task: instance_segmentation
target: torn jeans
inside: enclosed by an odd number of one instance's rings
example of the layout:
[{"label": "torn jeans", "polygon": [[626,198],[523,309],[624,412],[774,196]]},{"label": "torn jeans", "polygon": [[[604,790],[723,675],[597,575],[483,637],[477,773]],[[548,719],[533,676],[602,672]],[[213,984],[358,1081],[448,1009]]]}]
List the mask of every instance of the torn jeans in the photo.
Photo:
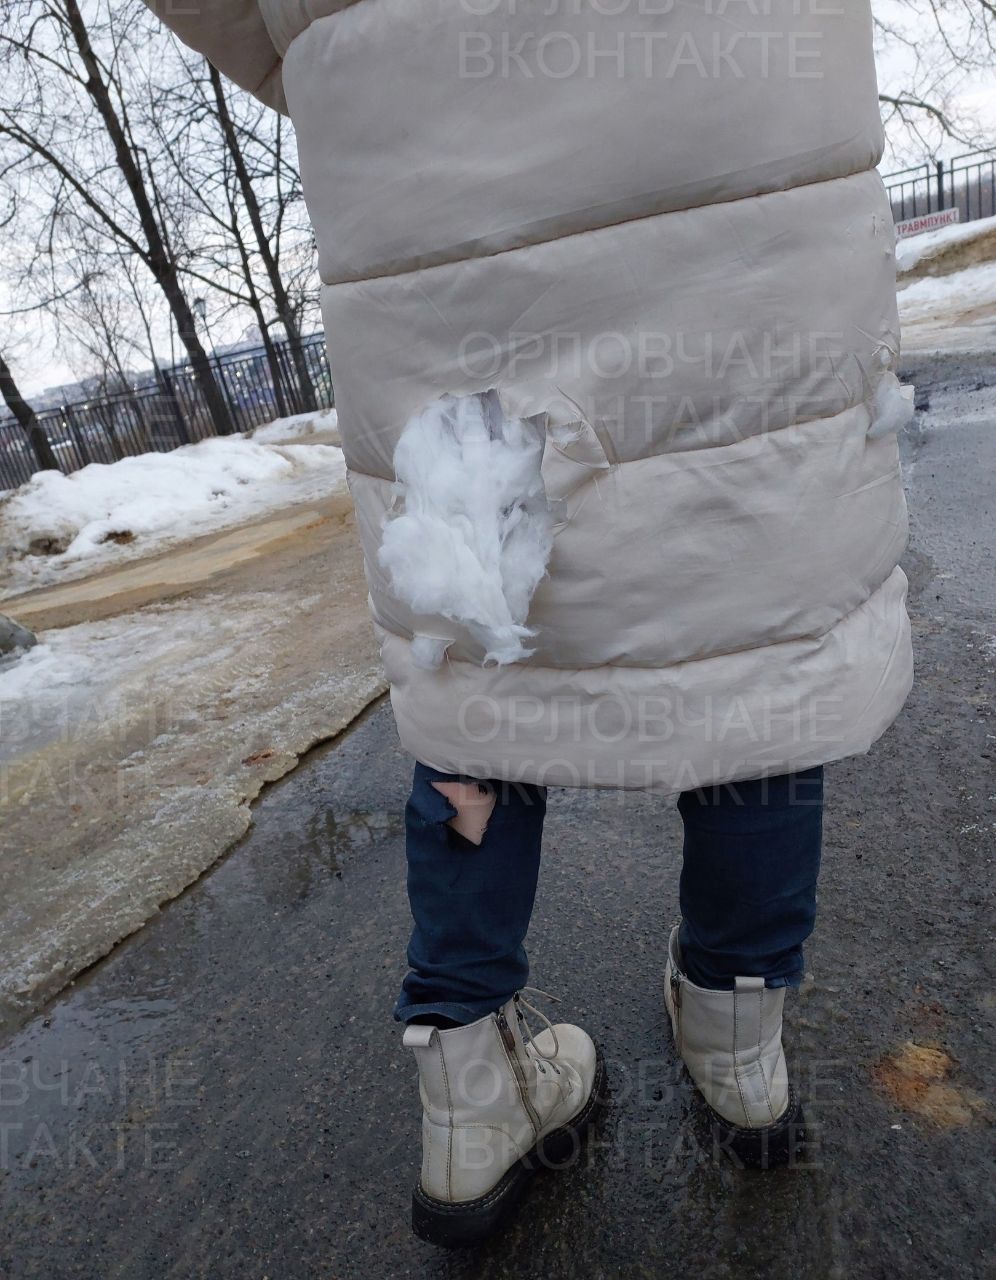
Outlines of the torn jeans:
[{"label": "torn jeans", "polygon": [[394,1014],[399,1021],[435,1013],[464,1025],[487,1015],[509,999],[528,980],[528,964],[524,944],[536,894],[547,789],[530,784],[492,783],[497,799],[481,844],[476,846],[446,825],[457,811],[432,785],[433,781],[466,780],[416,763],[411,794],[405,812],[409,897],[414,924],[407,952],[409,967]]},{"label": "torn jeans", "polygon": [[[409,966],[394,1013],[399,1022],[434,1014],[465,1025],[497,1009],[528,981],[529,968],[524,944],[536,894],[547,788],[526,784],[491,782],[497,800],[480,846],[455,833],[447,824],[457,811],[431,783],[471,780],[417,763],[405,817],[409,897],[414,924],[407,955]],[[682,959],[690,980],[701,986],[728,990],[736,976],[763,976],[769,986],[795,985],[802,978],[803,945],[815,922],[823,805],[823,768],[682,793],[677,803],[686,829],[680,887]],[[659,920],[661,970],[663,974],[668,921]],[[663,850],[647,849],[647,858],[661,857]]]}]

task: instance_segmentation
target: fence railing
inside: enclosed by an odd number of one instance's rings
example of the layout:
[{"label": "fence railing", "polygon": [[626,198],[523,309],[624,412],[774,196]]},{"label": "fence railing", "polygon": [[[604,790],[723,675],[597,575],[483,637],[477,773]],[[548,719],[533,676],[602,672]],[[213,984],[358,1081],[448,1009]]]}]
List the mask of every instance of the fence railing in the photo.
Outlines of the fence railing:
[{"label": "fence railing", "polygon": [[942,160],[926,162],[883,176],[896,222],[952,208],[959,209],[959,220],[965,222],[996,215],[996,148],[961,154],[946,162]]},{"label": "fence railing", "polygon": [[[93,462],[110,463],[122,457],[154,451],[164,452],[215,434],[215,428],[194,372],[185,365],[159,371],[146,383],[128,391],[40,410],[36,414],[62,471],[67,474]],[[322,335],[318,333],[293,344],[289,341],[274,343],[269,352],[262,347],[209,358],[228,407],[235,431],[243,431],[277,417],[332,406],[335,398]],[[0,418],[0,491],[18,486],[40,468],[24,430],[13,418]]]}]

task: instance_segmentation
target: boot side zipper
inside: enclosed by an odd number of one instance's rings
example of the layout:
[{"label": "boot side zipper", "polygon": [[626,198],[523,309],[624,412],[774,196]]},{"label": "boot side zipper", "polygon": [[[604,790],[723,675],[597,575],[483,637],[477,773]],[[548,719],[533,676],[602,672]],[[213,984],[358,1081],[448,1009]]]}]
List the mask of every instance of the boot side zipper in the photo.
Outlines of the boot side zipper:
[{"label": "boot side zipper", "polygon": [[539,1117],[529,1097],[528,1088],[524,1070],[517,1053],[515,1036],[502,1010],[496,1016],[497,1023],[506,1054],[518,1084],[521,1098],[532,1123],[536,1134],[540,1132],[541,1125]]},{"label": "boot side zipper", "polygon": [[496,1016],[496,1018],[500,1033],[506,1049],[509,1054],[514,1053],[515,1047],[515,1039],[512,1031],[503,1012],[499,1012]]},{"label": "boot side zipper", "polygon": [[674,1010],[674,1028],[676,1047],[680,1055],[681,1049],[681,978],[673,968],[670,979],[672,1002]]}]

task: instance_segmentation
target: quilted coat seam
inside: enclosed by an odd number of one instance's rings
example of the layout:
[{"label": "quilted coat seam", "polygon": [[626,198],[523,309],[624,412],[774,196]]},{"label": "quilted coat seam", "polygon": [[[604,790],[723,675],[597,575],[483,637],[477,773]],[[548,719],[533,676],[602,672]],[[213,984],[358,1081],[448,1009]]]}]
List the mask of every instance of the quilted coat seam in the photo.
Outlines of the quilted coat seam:
[{"label": "quilted coat seam", "polygon": [[[823,631],[806,633],[720,651],[699,654],[661,664],[628,663],[617,659],[584,667],[572,666],[559,667],[549,663],[524,663],[532,671],[548,670],[562,672],[572,671],[589,673],[603,669],[616,671],[628,670],[645,672],[674,669],[692,664],[727,658],[756,651],[776,649],[780,646],[823,640],[862,609],[884,588],[895,572],[896,566],[853,608],[842,614]],[[370,598],[374,622],[386,633],[407,644],[412,642],[414,635],[406,635],[387,625],[377,613],[375,602]],[[473,669],[479,669],[480,664],[461,658],[454,658],[447,654],[447,664]],[[897,636],[891,651],[890,661],[900,641]],[[869,698],[869,706],[877,693]]]},{"label": "quilted coat seam", "polygon": [[522,253],[586,236],[598,235],[616,228],[714,207],[733,205],[746,201],[767,199],[793,191],[815,188],[828,183],[845,182],[876,172],[873,167],[866,166],[849,173],[807,182],[792,183],[771,189],[664,210],[658,210],[635,216],[597,224],[540,239],[527,241],[488,252],[441,258],[437,261],[391,271],[359,274],[339,277],[333,280],[321,278],[322,286],[328,288],[393,280],[489,260],[512,254]]},{"label": "quilted coat seam", "polygon": [[[572,497],[586,487],[596,483],[599,475],[609,474],[617,468],[643,463],[660,458],[674,459],[680,462],[681,458],[737,447],[742,444],[742,440],[707,442],[678,449],[664,449],[630,458],[619,457],[613,445],[610,454],[603,437],[606,433],[590,424],[605,458],[608,469],[585,476],[571,493]],[[774,436],[784,431],[822,421],[832,423],[846,414],[852,413],[863,405],[868,406],[867,395],[862,392],[849,404],[830,416],[801,417],[767,429],[747,438],[755,440]],[[837,496],[848,496],[853,492],[887,483],[901,476],[901,467],[897,463],[857,489]],[[394,477],[351,465],[349,474],[392,487],[396,482]],[[572,461],[555,443],[551,442],[553,448],[563,456]]]}]

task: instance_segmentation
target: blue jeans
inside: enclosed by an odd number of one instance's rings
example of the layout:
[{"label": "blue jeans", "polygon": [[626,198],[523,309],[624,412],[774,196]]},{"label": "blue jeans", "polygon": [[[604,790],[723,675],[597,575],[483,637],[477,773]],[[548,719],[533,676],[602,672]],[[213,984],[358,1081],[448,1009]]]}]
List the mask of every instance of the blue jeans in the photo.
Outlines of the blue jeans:
[{"label": "blue jeans", "polygon": [[[498,798],[481,845],[470,844],[446,824],[456,810],[431,782],[464,780],[417,763],[406,813],[408,892],[414,924],[407,955],[409,966],[394,1013],[400,1022],[431,1016],[467,1024],[497,1009],[528,981],[528,963],[524,945],[536,892],[547,789],[527,784],[490,783]],[[814,927],[822,826],[823,770],[821,766],[798,773],[682,793],[677,804],[684,823],[683,865],[680,882],[682,961],[690,980],[703,987],[732,990],[735,976],[763,976],[768,986],[797,985],[803,974],[803,944]],[[663,972],[667,933],[662,925],[661,966]]]}]

